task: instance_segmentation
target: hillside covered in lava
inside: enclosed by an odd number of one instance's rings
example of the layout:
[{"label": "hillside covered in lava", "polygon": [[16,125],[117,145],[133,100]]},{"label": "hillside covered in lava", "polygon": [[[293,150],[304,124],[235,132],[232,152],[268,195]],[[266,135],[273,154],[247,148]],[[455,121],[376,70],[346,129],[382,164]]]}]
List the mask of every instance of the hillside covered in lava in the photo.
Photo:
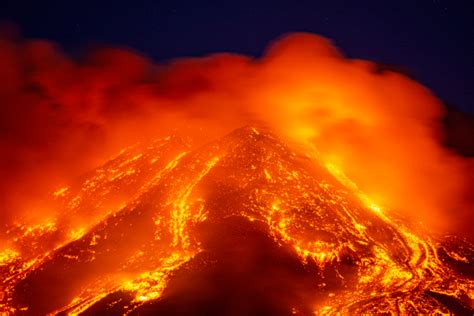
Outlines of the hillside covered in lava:
[{"label": "hillside covered in lava", "polygon": [[174,136],[127,148],[98,168],[87,173],[70,186],[59,189],[51,197],[57,211],[54,219],[37,226],[10,225],[7,232],[11,247],[0,254],[0,312],[21,315],[120,315],[309,315],[379,313],[406,314],[473,313],[474,247],[460,238],[443,238],[431,235],[422,225],[415,224],[376,204],[335,166],[324,162],[314,146],[297,144],[266,127],[244,127],[214,141],[196,146],[191,139]]}]

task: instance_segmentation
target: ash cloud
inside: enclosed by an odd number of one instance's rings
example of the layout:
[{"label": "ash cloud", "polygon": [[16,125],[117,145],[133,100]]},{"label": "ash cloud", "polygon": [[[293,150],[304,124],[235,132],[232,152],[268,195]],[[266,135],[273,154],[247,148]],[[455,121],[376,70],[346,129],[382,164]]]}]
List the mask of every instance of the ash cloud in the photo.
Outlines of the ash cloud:
[{"label": "ash cloud", "polygon": [[401,74],[391,71],[382,71],[372,62],[346,59],[327,39],[312,34],[290,34],[276,41],[260,59],[232,54],[217,54],[199,58],[179,59],[160,65],[128,49],[102,48],[90,52],[79,60],[68,57],[56,44],[42,40],[29,40],[3,33],[0,37],[0,145],[2,182],[0,188],[0,200],[4,206],[0,221],[6,224],[16,220],[33,220],[51,215],[53,211],[39,201],[48,193],[96,166],[125,146],[174,133],[182,134],[207,140],[247,124],[265,124],[297,140],[312,142],[326,160],[338,166],[374,200],[397,210],[414,219],[422,221],[435,230],[464,230],[463,225],[471,217],[473,161],[444,146],[447,135],[442,121],[445,116],[444,106],[425,87]]}]

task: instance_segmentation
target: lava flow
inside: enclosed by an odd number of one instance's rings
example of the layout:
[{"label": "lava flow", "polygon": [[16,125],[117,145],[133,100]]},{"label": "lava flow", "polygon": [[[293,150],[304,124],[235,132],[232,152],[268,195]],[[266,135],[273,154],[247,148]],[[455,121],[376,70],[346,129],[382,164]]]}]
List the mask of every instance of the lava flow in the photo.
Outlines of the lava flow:
[{"label": "lava flow", "polygon": [[37,315],[51,314],[56,315],[162,315],[272,315],[381,314],[417,314],[472,313],[474,247],[460,239],[435,239],[422,228],[404,220],[374,203],[335,166],[324,162],[312,145],[296,144],[268,128],[244,127],[205,145],[195,146],[190,138],[171,137],[128,148],[72,185],[58,190],[52,196],[60,212],[51,220],[33,227],[10,226],[10,247],[1,253],[1,310],[4,314]]}]

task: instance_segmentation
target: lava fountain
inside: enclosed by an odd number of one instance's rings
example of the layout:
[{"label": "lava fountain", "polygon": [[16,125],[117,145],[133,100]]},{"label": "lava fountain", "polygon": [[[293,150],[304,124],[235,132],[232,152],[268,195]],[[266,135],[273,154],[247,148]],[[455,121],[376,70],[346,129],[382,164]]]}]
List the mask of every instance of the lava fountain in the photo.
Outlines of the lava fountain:
[{"label": "lava fountain", "polygon": [[[426,89],[399,74],[383,72],[368,62],[346,60],[325,40],[305,33],[281,39],[259,61],[231,54],[177,61],[165,66],[151,66],[140,56],[119,50],[98,51],[82,64],[67,58],[46,42],[1,39],[3,60],[15,61],[0,69],[14,78],[1,87],[2,112],[16,124],[1,122],[10,133],[2,136],[2,153],[6,158],[2,168],[9,181],[2,184],[2,197],[6,202],[0,252],[0,311],[7,315],[267,315],[394,314],[472,314],[474,248],[467,239],[440,234],[455,229],[458,222],[448,221],[447,210],[458,212],[460,219],[470,206],[465,192],[470,161],[442,147],[438,120],[442,115],[441,105]],[[103,158],[120,148],[121,152],[110,159]]]}]

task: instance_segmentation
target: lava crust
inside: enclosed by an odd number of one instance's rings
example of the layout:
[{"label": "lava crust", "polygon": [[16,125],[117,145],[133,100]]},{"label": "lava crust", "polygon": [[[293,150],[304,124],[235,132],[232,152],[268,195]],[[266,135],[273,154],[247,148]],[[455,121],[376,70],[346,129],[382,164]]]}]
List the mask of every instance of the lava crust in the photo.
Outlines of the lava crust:
[{"label": "lava crust", "polygon": [[10,227],[8,233],[15,242],[13,248],[0,253],[1,292],[0,310],[8,314],[31,315],[55,314],[62,315],[276,315],[377,314],[382,313],[401,314],[472,313],[474,248],[467,242],[454,238],[443,240],[432,237],[421,228],[406,222],[374,203],[335,167],[322,162],[314,148],[294,144],[264,128],[245,127],[211,143],[195,148],[190,140],[169,137],[147,146],[136,146],[125,150],[69,187],[58,190],[53,196],[58,209],[57,217],[42,225],[31,227]]}]

